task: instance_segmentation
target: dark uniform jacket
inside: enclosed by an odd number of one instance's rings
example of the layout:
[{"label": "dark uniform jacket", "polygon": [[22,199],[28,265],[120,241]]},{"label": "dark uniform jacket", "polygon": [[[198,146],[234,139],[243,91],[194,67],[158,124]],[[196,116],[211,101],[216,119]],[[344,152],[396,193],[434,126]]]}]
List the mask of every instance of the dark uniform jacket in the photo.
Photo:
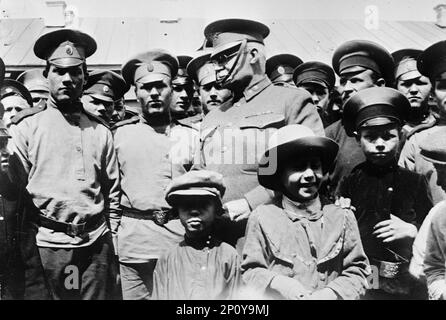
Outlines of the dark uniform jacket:
[{"label": "dark uniform jacket", "polygon": [[[424,177],[394,164],[386,167],[378,167],[368,162],[364,162],[356,167],[350,175],[342,180],[337,193],[340,196],[351,199],[351,203],[356,209],[355,213],[364,249],[371,263],[379,267],[380,261],[401,262],[407,267],[412,255],[412,241],[398,240],[386,245],[373,234],[373,228],[378,222],[390,219],[390,213],[406,222],[413,224],[419,229],[424,219],[433,205],[427,181]],[[410,281],[406,279],[394,287],[395,291],[390,290],[389,292],[409,294]]]}]

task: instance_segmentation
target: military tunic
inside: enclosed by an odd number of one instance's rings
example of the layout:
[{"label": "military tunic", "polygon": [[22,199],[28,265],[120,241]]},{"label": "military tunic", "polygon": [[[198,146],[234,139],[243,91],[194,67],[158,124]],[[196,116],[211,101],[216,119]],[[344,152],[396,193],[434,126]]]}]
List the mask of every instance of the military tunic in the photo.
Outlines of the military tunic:
[{"label": "military tunic", "polygon": [[118,158],[121,176],[121,187],[122,191],[121,206],[124,212],[118,232],[118,251],[120,262],[129,263],[145,263],[152,259],[157,259],[169,248],[179,243],[183,239],[184,229],[178,219],[172,220],[162,226],[149,219],[137,219],[126,216],[126,212],[135,212],[143,215],[158,210],[167,210],[171,208],[164,199],[164,192],[172,178],[185,172],[181,167],[173,163],[169,154],[173,144],[166,134],[157,132],[141,117],[137,117],[132,120],[127,120],[127,124],[119,126],[118,124],[114,133],[114,143]]},{"label": "military tunic", "polygon": [[312,103],[311,97],[304,89],[288,88],[274,86],[266,76],[262,80],[244,91],[242,99],[235,101],[228,101],[206,115],[201,125],[200,142],[200,149],[196,151],[195,163],[199,163],[207,169],[223,174],[227,187],[227,191],[224,201],[246,198],[252,210],[270,198],[270,194],[258,185],[257,177],[258,159],[266,149],[269,138],[274,131],[287,124],[302,124],[308,126],[318,135],[324,136],[322,123],[316,109]]},{"label": "military tunic", "polygon": [[120,193],[118,164],[114,148],[112,135],[108,128],[96,118],[86,113],[79,102],[78,113],[63,113],[50,98],[47,109],[39,112],[30,109],[33,114],[12,125],[10,129],[12,154],[10,161],[10,171],[13,181],[24,184],[38,212],[48,218],[61,222],[78,224],[103,214],[103,222],[94,230],[90,230],[74,236],[59,232],[40,226],[37,235],[37,245],[43,247],[74,248],[91,245],[97,239],[108,231],[106,218],[109,218],[111,231],[116,232],[120,218],[119,199]]},{"label": "military tunic", "polygon": [[428,181],[434,204],[446,199],[446,192],[440,187],[441,183],[437,182],[438,176],[436,170],[433,164],[423,158],[420,154],[420,144],[423,140],[428,139],[430,135],[443,129],[446,124],[442,122],[433,127],[416,133],[407,140],[401,152],[399,159],[399,165],[409,170],[425,176]]}]

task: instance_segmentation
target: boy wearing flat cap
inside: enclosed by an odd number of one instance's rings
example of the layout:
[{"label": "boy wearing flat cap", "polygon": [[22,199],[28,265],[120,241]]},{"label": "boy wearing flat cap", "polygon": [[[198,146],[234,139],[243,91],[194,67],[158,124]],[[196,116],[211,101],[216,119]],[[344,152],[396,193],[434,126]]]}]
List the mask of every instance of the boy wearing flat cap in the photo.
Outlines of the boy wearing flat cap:
[{"label": "boy wearing flat cap", "polygon": [[231,246],[215,237],[214,228],[214,222],[216,217],[223,213],[222,200],[225,190],[222,175],[211,171],[199,170],[189,172],[184,175],[173,180],[166,192],[166,201],[172,206],[172,210],[179,218],[185,229],[184,240],[161,257],[157,263],[154,274],[154,299],[171,300],[190,300],[229,299],[234,298],[239,286],[240,276],[240,261],[236,250]]},{"label": "boy wearing flat cap", "polygon": [[367,160],[355,167],[351,173],[340,182],[337,194],[347,200],[354,208],[365,252],[371,263],[379,273],[379,289],[367,291],[366,299],[416,299],[423,298],[424,291],[412,280],[408,272],[408,268],[412,250],[412,245],[418,230],[427,214],[433,206],[426,179],[422,176],[397,166],[397,154],[402,123],[410,107],[409,101],[397,90],[390,88],[369,88],[360,91],[349,99],[344,106],[344,126],[348,135],[356,138]]},{"label": "boy wearing flat cap", "polygon": [[[246,240],[242,257],[242,277],[247,286],[261,298],[288,299],[358,299],[366,290],[369,264],[362,247],[355,217],[351,211],[331,204],[325,205],[319,197],[319,189],[324,175],[326,175],[338,151],[338,145],[331,139],[315,135],[311,129],[301,125],[289,125],[280,129],[271,137],[268,148],[261,159],[258,174],[259,183],[266,188],[276,191],[280,195],[275,203],[259,206],[249,217],[246,234]],[[273,164],[276,170],[269,170]]]},{"label": "boy wearing flat cap", "polygon": [[438,182],[438,174],[433,164],[422,157],[420,151],[420,145],[422,141],[429,138],[429,136],[443,130],[446,124],[446,92],[445,88],[446,82],[446,41],[440,41],[430,46],[419,55],[417,59],[417,69],[423,75],[429,78],[432,85],[432,93],[437,103],[439,117],[433,126],[427,126],[427,129],[421,125],[413,130],[401,151],[399,161],[399,165],[425,176],[428,180],[434,203],[438,203],[446,198],[446,193],[442,187]]},{"label": "boy wearing flat cap", "polygon": [[119,122],[114,127],[114,142],[120,167],[122,195],[121,199],[122,217],[118,233],[118,248],[123,296],[124,300],[137,300],[150,299],[153,287],[153,273],[157,260],[165,251],[178,244],[183,239],[184,229],[179,220],[168,214],[170,207],[164,199],[164,191],[174,177],[186,173],[181,163],[172,158],[172,149],[175,145],[170,136],[171,119],[169,110],[172,91],[171,82],[178,70],[178,59],[163,49],[155,49],[132,56],[122,65],[122,74],[127,83],[134,85],[136,98],[141,106],[141,115]]},{"label": "boy wearing flat cap", "polygon": [[319,135],[324,135],[322,122],[313,105],[310,95],[304,90],[273,85],[265,73],[266,58],[264,40],[271,30],[265,25],[256,21],[240,19],[223,19],[209,24],[204,31],[206,38],[214,44],[211,59],[216,65],[216,78],[219,85],[232,91],[235,97],[207,114],[201,125],[200,146],[197,150],[195,160],[197,167],[209,169],[224,174],[228,187],[225,206],[228,210],[228,215],[223,216],[221,229],[225,240],[234,245],[244,234],[247,216],[260,204],[266,203],[272,199],[272,193],[259,185],[255,176],[258,165],[257,160],[265,149],[269,136],[279,128],[288,124],[297,123],[310,127]]},{"label": "boy wearing flat cap", "polygon": [[325,127],[329,125],[328,121],[330,116],[328,108],[331,94],[335,84],[335,75],[333,69],[329,66],[321,62],[315,61],[310,61],[300,64],[294,71],[293,76],[293,80],[296,86],[305,89],[311,94],[313,102],[316,107]]},{"label": "boy wearing flat cap", "polygon": [[96,70],[89,73],[87,83],[84,89],[82,100],[84,103],[86,110],[102,119],[111,126],[113,125],[112,120],[113,116],[116,120],[115,101],[120,100],[130,88],[130,87],[120,75],[112,71],[106,70]]},{"label": "boy wearing flat cap", "polygon": [[[413,245],[413,256],[411,261],[409,270],[414,277],[424,283],[428,283],[429,294],[429,298],[435,300],[441,299],[446,300],[445,274],[444,235],[444,213],[446,209],[446,200],[442,200],[434,206],[426,217],[418,233]],[[446,190],[446,146],[445,139],[446,131],[444,126],[442,129],[430,135],[420,143],[420,155],[427,161],[432,163],[437,173],[437,183],[441,186],[443,190]],[[426,275],[425,267],[429,268]],[[438,241],[443,237],[443,242]],[[426,256],[429,249],[429,257]],[[426,279],[428,273],[430,279]]]},{"label": "boy wearing flat cap", "polygon": [[43,74],[44,69],[31,69],[25,71],[18,76],[16,80],[20,82],[27,88],[31,95],[33,100],[33,106],[37,106],[40,105],[45,106],[49,97],[49,93],[48,80]]},{"label": "boy wearing flat cap", "polygon": [[[364,40],[352,40],[344,43],[335,50],[332,59],[332,63],[333,69],[340,78],[340,84],[338,88],[340,92],[343,103],[345,103],[350,97],[364,89],[372,87],[390,86],[393,81],[393,70],[394,66],[393,59],[389,52],[381,46],[373,42]],[[354,137],[347,136],[342,119],[325,128],[326,136],[337,142],[340,148],[336,161],[330,173],[327,190],[329,196],[333,197],[340,180],[351,172],[354,167],[366,160]]]},{"label": "boy wearing flat cap", "polygon": [[[36,276],[42,269],[52,299],[109,299],[114,285],[113,281],[114,253],[111,232],[116,233],[120,218],[119,198],[120,194],[118,164],[110,130],[100,119],[86,112],[80,99],[87,79],[86,59],[96,51],[96,41],[88,35],[76,30],[62,29],[44,34],[35,42],[34,49],[36,56],[48,62],[44,74],[48,80],[50,96],[46,107],[36,107],[25,110],[14,117],[10,128],[11,142],[10,174],[22,193],[26,216],[22,227],[21,252],[25,266],[25,299],[31,298],[38,299],[46,292],[40,288],[36,288],[37,280]],[[37,244],[38,252],[33,248]],[[71,280],[74,285],[67,285]]]}]

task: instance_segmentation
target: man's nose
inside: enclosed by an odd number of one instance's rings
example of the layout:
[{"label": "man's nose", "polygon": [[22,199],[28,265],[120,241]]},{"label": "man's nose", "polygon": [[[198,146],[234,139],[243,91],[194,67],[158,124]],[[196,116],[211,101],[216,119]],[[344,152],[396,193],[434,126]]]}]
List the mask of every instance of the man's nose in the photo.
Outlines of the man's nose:
[{"label": "man's nose", "polygon": [[62,80],[64,82],[72,82],[72,80],[71,75],[67,72],[63,75]]},{"label": "man's nose", "polygon": [[159,95],[159,93],[157,89],[156,88],[152,88],[149,92],[150,96],[154,97],[158,97]]},{"label": "man's nose", "polygon": [[308,166],[303,173],[303,178],[307,181],[312,181],[314,178],[314,173],[313,169],[309,166]]},{"label": "man's nose", "polygon": [[378,138],[375,142],[375,145],[378,150],[384,150],[385,148],[385,144],[383,139],[382,138]]},{"label": "man's nose", "polygon": [[418,87],[415,83],[411,85],[409,89],[409,91],[415,93],[419,91],[418,88]]},{"label": "man's nose", "polygon": [[316,106],[318,104],[320,100],[318,95],[314,93],[313,92],[312,97],[313,102]]}]

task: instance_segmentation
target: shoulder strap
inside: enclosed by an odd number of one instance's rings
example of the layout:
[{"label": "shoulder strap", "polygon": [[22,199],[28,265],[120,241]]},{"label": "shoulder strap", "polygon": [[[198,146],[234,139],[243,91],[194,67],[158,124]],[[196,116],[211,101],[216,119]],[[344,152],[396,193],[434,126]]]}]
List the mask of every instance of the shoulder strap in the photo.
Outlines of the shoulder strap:
[{"label": "shoulder strap", "polygon": [[140,120],[139,116],[137,115],[136,115],[132,117],[131,118],[120,121],[114,124],[111,128],[112,132],[113,131],[120,127],[130,124],[134,124],[139,122]]},{"label": "shoulder strap", "polygon": [[46,105],[39,105],[39,106],[28,108],[23,110],[18,113],[11,119],[11,123],[13,124],[17,124],[21,122],[24,119],[28,117],[36,114],[46,109]]}]

